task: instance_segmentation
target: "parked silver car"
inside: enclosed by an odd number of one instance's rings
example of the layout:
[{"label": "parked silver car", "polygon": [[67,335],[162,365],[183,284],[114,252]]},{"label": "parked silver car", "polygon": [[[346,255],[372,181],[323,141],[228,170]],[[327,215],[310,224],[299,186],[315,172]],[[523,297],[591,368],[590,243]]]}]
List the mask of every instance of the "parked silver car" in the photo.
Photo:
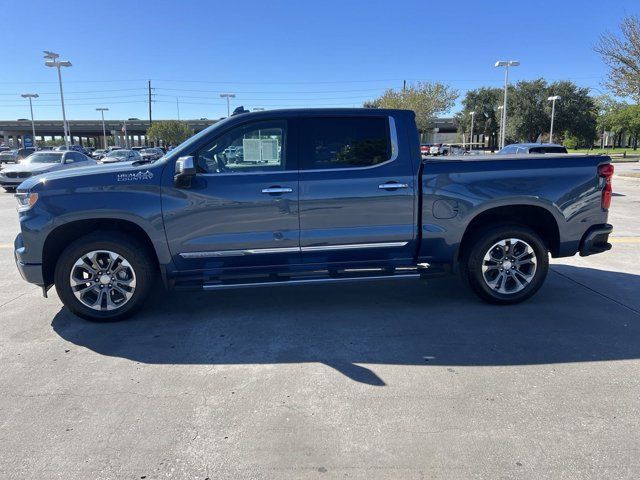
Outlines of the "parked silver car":
[{"label": "parked silver car", "polygon": [[103,158],[107,154],[107,150],[103,149],[97,149],[92,152],[91,157],[96,160],[99,160]]},{"label": "parked silver car", "polygon": [[14,149],[10,150],[5,150],[1,152],[0,153],[0,163],[16,163],[17,161],[17,149]]},{"label": "parked silver car", "polygon": [[7,191],[14,191],[25,179],[29,177],[63,169],[87,166],[96,165],[96,161],[79,152],[73,151],[42,151],[31,154],[20,163],[15,165],[9,166],[0,171],[0,185]]},{"label": "parked silver car", "polygon": [[99,161],[102,163],[128,162],[138,161],[142,160],[142,156],[135,150],[120,149],[118,150],[114,150],[110,152]]},{"label": "parked silver car", "polygon": [[150,147],[144,149],[140,151],[140,153],[144,160],[149,160],[154,161],[164,156],[164,152],[159,148],[154,148]]}]

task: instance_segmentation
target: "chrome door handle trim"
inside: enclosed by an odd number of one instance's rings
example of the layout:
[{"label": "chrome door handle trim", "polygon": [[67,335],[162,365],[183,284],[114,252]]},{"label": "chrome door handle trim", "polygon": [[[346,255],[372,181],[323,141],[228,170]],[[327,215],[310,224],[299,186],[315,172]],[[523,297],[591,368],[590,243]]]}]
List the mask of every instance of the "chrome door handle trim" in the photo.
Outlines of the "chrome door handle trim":
[{"label": "chrome door handle trim", "polygon": [[382,184],[381,184],[377,187],[380,189],[394,189],[405,188],[409,188],[409,185],[405,183],[401,183],[390,182]]},{"label": "chrome door handle trim", "polygon": [[292,188],[282,187],[269,187],[271,188],[266,188],[262,189],[262,193],[269,194],[286,193],[290,193],[294,190]]}]

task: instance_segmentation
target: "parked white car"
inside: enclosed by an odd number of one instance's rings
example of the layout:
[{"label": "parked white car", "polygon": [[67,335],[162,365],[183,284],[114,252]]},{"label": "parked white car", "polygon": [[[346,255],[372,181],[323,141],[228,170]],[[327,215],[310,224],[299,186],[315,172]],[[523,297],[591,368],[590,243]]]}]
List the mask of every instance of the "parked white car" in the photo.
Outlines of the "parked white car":
[{"label": "parked white car", "polygon": [[86,166],[97,165],[96,161],[79,152],[73,151],[40,151],[32,154],[23,160],[18,164],[9,166],[0,171],[0,185],[7,191],[13,191],[26,179],[32,176],[69,168],[73,168]]}]

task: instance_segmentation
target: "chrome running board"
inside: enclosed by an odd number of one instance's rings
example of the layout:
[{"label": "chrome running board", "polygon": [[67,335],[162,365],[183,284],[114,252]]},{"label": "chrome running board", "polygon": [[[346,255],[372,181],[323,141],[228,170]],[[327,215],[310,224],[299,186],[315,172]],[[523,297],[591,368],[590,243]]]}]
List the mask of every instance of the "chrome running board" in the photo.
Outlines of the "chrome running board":
[{"label": "chrome running board", "polygon": [[421,273],[407,273],[405,274],[395,274],[379,275],[328,277],[289,279],[281,279],[275,278],[272,280],[250,281],[239,283],[232,283],[228,281],[212,282],[204,283],[202,287],[204,291],[249,288],[302,285],[331,283],[362,282],[389,280],[412,279],[421,279]]}]

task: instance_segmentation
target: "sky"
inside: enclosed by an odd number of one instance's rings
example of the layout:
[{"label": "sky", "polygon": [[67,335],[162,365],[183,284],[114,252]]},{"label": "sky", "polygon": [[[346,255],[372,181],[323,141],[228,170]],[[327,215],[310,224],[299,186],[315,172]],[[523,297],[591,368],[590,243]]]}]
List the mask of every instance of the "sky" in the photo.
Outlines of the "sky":
[{"label": "sky", "polygon": [[29,118],[28,101],[20,97],[21,92],[37,93],[41,96],[33,101],[35,119],[62,119],[56,71],[43,65],[42,50],[52,50],[74,64],[62,72],[68,120],[100,118],[95,107],[108,107],[105,119],[148,118],[147,81],[152,81],[153,119],[178,118],[218,118],[226,116],[226,103],[219,93],[236,93],[230,108],[357,107],[389,88],[402,88],[402,81],[441,81],[460,91],[461,99],[467,90],[485,86],[502,86],[504,70],[493,67],[496,60],[520,60],[521,66],[511,70],[512,81],[542,77],[550,81],[564,79],[602,90],[607,70],[593,48],[601,32],[616,31],[623,16],[640,13],[640,0],[488,1],[351,1],[347,0],[297,1],[182,1],[0,0],[0,11],[4,12],[0,40],[3,61],[0,70],[0,119]]}]

